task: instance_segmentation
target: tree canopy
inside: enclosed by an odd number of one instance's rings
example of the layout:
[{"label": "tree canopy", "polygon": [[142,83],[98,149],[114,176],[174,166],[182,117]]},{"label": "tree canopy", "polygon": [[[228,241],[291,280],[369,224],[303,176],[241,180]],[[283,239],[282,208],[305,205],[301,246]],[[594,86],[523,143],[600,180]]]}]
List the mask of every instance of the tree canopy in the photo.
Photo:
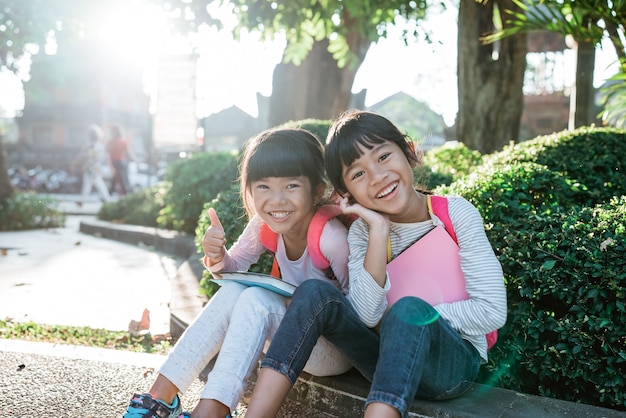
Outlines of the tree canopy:
[{"label": "tree canopy", "polygon": [[[413,1],[399,0],[329,0],[313,2],[306,0],[286,0],[270,2],[262,0],[223,0],[224,3],[230,2],[239,21],[236,33],[243,29],[256,30],[265,38],[271,38],[280,33],[286,37],[287,43],[285,58],[287,62],[300,63],[311,49],[314,42],[327,39],[329,50],[340,67],[361,63],[360,51],[356,50],[354,41],[358,38],[366,40],[366,46],[382,37],[387,37],[387,27],[396,23],[398,18],[417,21],[424,18],[429,5],[426,0]],[[411,32],[405,32],[405,39],[417,39],[422,33],[417,23]]]}]

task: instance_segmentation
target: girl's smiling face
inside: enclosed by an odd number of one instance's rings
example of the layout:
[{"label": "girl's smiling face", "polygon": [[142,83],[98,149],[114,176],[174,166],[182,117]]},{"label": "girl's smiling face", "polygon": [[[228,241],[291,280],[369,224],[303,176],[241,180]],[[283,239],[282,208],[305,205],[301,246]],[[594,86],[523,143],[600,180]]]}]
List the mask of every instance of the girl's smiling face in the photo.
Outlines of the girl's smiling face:
[{"label": "girl's smiling face", "polygon": [[408,223],[417,221],[419,212],[416,208],[419,203],[419,199],[413,186],[413,173],[411,165],[398,145],[388,140],[369,149],[359,145],[361,156],[355,160],[348,166],[342,166],[342,177],[347,190],[351,197],[359,204],[367,208],[387,215],[392,222]]},{"label": "girl's smiling face", "polygon": [[310,181],[305,175],[295,177],[268,177],[252,182],[250,190],[255,211],[274,232],[288,236],[295,237],[306,236],[310,221],[315,211],[315,195],[311,189]]}]

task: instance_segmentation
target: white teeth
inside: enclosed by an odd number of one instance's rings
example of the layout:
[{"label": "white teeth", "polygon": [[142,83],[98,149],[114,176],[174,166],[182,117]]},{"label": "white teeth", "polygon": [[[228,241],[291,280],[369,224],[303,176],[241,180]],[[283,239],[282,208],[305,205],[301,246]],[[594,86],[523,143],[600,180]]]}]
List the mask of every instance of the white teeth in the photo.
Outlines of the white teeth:
[{"label": "white teeth", "polygon": [[397,188],[397,183],[394,183],[394,184],[390,186],[384,190],[375,197],[380,198],[381,198],[387,195]]},{"label": "white teeth", "polygon": [[275,218],[280,219],[287,217],[291,212],[270,212],[270,215]]}]

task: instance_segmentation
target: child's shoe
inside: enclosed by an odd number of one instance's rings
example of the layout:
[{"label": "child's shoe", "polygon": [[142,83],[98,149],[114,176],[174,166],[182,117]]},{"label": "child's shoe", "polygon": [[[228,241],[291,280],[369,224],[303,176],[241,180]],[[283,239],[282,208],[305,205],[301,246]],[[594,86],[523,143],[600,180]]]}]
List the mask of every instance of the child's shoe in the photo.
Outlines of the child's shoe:
[{"label": "child's shoe", "polygon": [[153,399],[150,394],[144,393],[146,394],[135,394],[131,400],[126,412],[123,416],[123,418],[176,418],[189,416],[182,413],[179,399],[177,395],[170,406],[163,401]]}]

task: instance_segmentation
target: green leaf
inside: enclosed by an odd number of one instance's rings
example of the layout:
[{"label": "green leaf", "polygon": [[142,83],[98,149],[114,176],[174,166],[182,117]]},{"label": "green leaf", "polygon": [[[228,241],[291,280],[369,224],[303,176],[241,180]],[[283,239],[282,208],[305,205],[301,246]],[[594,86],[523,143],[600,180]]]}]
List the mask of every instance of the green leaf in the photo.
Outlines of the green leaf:
[{"label": "green leaf", "polygon": [[551,270],[556,265],[556,261],[554,260],[549,260],[545,262],[544,262],[542,266],[541,267],[542,270]]}]

